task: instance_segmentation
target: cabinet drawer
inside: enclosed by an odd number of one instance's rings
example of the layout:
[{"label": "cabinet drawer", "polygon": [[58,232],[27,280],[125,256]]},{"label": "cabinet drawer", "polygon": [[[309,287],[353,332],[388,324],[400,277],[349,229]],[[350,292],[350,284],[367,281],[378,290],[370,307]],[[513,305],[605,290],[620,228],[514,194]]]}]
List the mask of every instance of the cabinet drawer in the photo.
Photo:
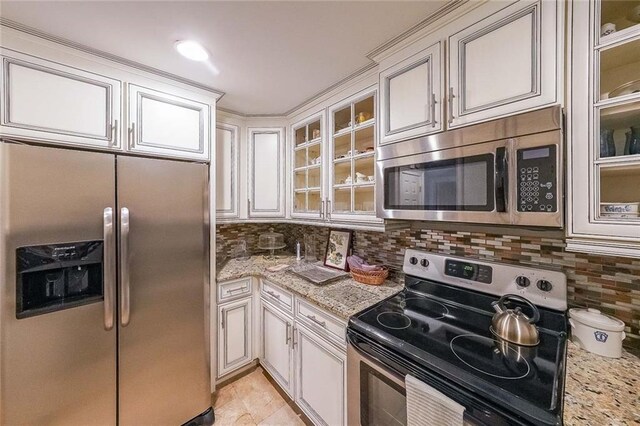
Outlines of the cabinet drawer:
[{"label": "cabinet drawer", "polygon": [[293,295],[290,293],[267,281],[262,279],[261,294],[264,299],[279,307],[288,313],[293,314]]},{"label": "cabinet drawer", "polygon": [[252,285],[251,278],[244,278],[242,279],[236,280],[220,283],[218,283],[218,303],[224,302],[242,297],[251,294],[252,289]]},{"label": "cabinet drawer", "polygon": [[297,321],[303,323],[323,336],[344,345],[346,342],[345,338],[346,334],[346,324],[337,318],[323,310],[296,297],[296,312],[295,317]]}]

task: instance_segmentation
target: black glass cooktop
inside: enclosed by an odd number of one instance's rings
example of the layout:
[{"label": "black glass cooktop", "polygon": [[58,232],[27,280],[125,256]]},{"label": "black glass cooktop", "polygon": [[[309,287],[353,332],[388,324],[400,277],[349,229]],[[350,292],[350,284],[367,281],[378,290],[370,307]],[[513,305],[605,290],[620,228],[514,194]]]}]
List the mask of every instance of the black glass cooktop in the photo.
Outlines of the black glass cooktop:
[{"label": "black glass cooktop", "polygon": [[349,329],[354,330],[435,373],[497,404],[506,405],[508,409],[525,412],[539,411],[541,415],[555,417],[561,410],[566,344],[566,321],[563,313],[542,309],[539,325],[541,341],[536,347],[524,347],[502,341],[494,337],[489,330],[493,313],[490,303],[497,297],[408,277],[407,288],[400,293],[350,318]]}]

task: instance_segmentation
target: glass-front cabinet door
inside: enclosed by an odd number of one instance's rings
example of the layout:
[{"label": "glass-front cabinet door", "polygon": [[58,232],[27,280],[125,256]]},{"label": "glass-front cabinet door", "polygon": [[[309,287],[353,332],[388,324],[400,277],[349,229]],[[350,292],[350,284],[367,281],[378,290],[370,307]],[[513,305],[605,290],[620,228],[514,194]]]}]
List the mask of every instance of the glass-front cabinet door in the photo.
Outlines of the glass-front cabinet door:
[{"label": "glass-front cabinet door", "polygon": [[597,3],[600,8],[599,43],[594,46],[593,55],[595,60],[594,79],[594,138],[595,148],[593,152],[595,197],[594,218],[597,222],[616,223],[635,223],[637,234],[640,238],[640,218],[639,214],[640,198],[640,24],[640,1],[602,1]]},{"label": "glass-front cabinet door", "polygon": [[640,256],[640,249],[634,251],[633,246],[640,247],[640,159],[640,1],[614,1],[575,2],[574,29],[571,126],[572,160],[572,229],[570,234],[574,237],[592,237],[598,240],[614,240],[620,243],[593,243],[596,252]]},{"label": "glass-front cabinet door", "polygon": [[325,203],[323,189],[323,142],[325,114],[322,112],[293,125],[292,130],[293,151],[292,156],[293,169],[292,182],[293,200],[291,213],[292,217],[308,218],[321,220],[325,218]]},{"label": "glass-front cabinet door", "polygon": [[337,221],[344,220],[356,220],[360,222],[381,222],[375,216],[375,165],[376,133],[376,92],[371,90],[362,92],[330,109],[329,114],[330,150],[328,159],[329,169],[329,200],[328,209],[329,219]]}]

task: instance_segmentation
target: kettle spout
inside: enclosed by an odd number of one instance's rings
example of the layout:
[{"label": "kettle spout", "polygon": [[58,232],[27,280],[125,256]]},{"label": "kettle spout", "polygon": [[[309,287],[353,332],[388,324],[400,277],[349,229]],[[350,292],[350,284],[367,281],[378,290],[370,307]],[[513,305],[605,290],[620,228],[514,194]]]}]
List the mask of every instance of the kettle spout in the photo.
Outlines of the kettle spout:
[{"label": "kettle spout", "polygon": [[499,301],[495,301],[491,303],[491,304],[495,311],[500,314],[504,313],[505,311],[501,305],[501,304]]}]

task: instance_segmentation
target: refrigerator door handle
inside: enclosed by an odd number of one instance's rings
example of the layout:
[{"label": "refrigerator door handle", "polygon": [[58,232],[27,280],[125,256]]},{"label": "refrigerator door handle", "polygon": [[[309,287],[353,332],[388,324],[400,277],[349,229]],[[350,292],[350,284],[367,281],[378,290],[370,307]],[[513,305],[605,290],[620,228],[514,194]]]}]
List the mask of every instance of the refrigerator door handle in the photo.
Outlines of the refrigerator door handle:
[{"label": "refrigerator door handle", "polygon": [[120,279],[120,316],[121,314],[120,322],[123,327],[128,326],[130,319],[130,293],[129,260],[129,255],[128,251],[129,247],[128,240],[129,236],[130,220],[129,209],[123,206],[120,213],[120,270],[121,274]]},{"label": "refrigerator door handle", "polygon": [[103,228],[104,250],[104,327],[107,331],[112,329],[114,324],[114,309],[115,287],[115,251],[114,242],[113,219],[113,210],[110,206],[103,210]]}]

